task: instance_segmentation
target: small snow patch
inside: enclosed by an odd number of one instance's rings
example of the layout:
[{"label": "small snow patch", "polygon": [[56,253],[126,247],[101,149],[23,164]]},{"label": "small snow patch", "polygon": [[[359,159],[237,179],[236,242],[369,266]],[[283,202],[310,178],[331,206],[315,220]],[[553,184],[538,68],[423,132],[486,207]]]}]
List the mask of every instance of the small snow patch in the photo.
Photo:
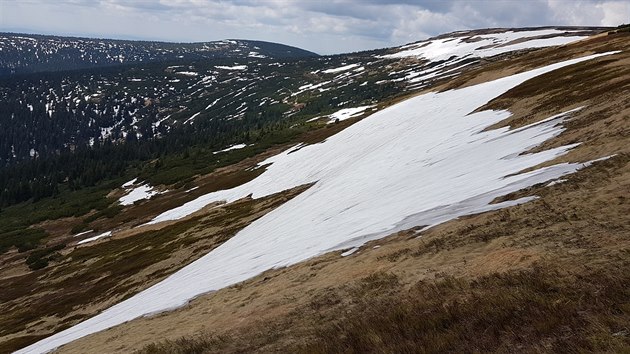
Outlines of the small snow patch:
[{"label": "small snow patch", "polygon": [[122,187],[123,188],[127,189],[131,187],[136,183],[137,179],[138,178],[135,178],[123,184]]},{"label": "small snow patch", "polygon": [[341,254],[342,257],[346,257],[351,255],[360,249],[358,248],[360,247],[354,247],[342,253]]},{"label": "small snow patch", "polygon": [[151,185],[145,184],[134,188],[126,195],[118,199],[121,205],[131,205],[135,202],[141,200],[150,198],[155,195],[159,194]]},{"label": "small snow patch", "polygon": [[215,68],[225,70],[246,70],[248,66],[244,65],[236,65],[234,66],[215,66]]},{"label": "small snow patch", "polygon": [[240,149],[244,148],[248,146],[247,144],[235,144],[237,145],[233,145],[225,149],[213,152],[213,154],[216,154],[229,151]]},{"label": "small snow patch", "polygon": [[72,236],[74,237],[79,237],[86,234],[93,232],[93,230],[90,230],[86,231],[79,233],[75,235]]},{"label": "small snow patch", "polygon": [[78,245],[90,242],[103,238],[110,237],[112,234],[111,230],[107,232],[103,233],[96,236],[85,239],[78,242],[77,245]]},{"label": "small snow patch", "polygon": [[369,108],[374,106],[361,106],[359,107],[342,109],[334,113],[329,116],[329,123],[337,121],[341,121],[360,116]]},{"label": "small snow patch", "polygon": [[360,64],[351,64],[347,65],[335,68],[324,70],[323,69],[322,73],[330,74],[328,73],[336,73],[346,71],[360,66]]},{"label": "small snow patch", "polygon": [[547,188],[548,187],[565,182],[568,180],[564,179],[556,179],[558,180],[551,181],[551,182],[547,184]]}]

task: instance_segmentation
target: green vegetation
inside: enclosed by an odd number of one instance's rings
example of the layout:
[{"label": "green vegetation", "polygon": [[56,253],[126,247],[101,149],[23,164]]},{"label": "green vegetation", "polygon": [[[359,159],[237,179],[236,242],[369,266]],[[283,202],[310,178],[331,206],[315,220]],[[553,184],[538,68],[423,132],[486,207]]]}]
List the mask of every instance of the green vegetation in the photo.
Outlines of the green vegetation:
[{"label": "green vegetation", "polygon": [[[2,77],[0,83],[0,175],[0,208],[30,200],[35,201],[65,193],[66,189],[75,190],[94,186],[130,174],[131,170],[142,171],[145,179],[151,178],[154,184],[172,184],[238,160],[238,154],[228,154],[229,160],[217,161],[211,153],[233,144],[242,143],[259,145],[243,156],[250,156],[274,144],[286,142],[308,129],[302,123],[313,117],[333,112],[343,107],[369,104],[401,94],[399,87],[391,83],[374,84],[388,77],[386,72],[365,71],[364,86],[358,81],[341,82],[325,91],[314,90],[292,96],[306,80],[313,82],[329,80],[328,76],[318,77],[311,72],[340,65],[348,58],[336,56],[327,58],[289,59],[242,59],[237,62],[249,68],[243,71],[217,70],[217,66],[235,64],[233,59],[188,60],[184,66],[181,62],[165,62]],[[364,53],[365,57],[358,56],[352,60],[372,59],[371,53]],[[196,73],[182,76],[177,70]]]},{"label": "green vegetation", "polygon": [[6,229],[0,231],[0,253],[5,252],[15,245],[19,252],[23,252],[35,248],[43,238],[47,236],[46,232],[40,229],[20,227],[14,229]]},{"label": "green vegetation", "polygon": [[617,29],[608,32],[608,34],[610,34],[626,33],[630,32],[630,24],[623,24],[619,26],[618,25]]},{"label": "green vegetation", "polygon": [[60,244],[55,246],[37,250],[32,252],[26,260],[26,264],[28,265],[31,270],[35,270],[45,268],[51,260],[58,260],[62,258],[60,254],[56,252],[62,250],[65,246],[65,244]]},{"label": "green vegetation", "polygon": [[104,197],[113,188],[113,184],[120,186],[114,181],[95,187],[74,191],[65,190],[62,194],[37,201],[30,201],[4,208],[0,212],[0,253],[4,253],[12,247],[16,247],[20,253],[36,248],[42,239],[47,238],[47,234],[44,230],[31,227],[45,220],[54,220],[65,217],[78,217],[86,214],[93,210],[99,211],[93,215],[104,216],[112,212],[107,211],[111,201]]},{"label": "green vegetation", "polygon": [[[75,307],[115,296],[119,297],[131,293],[137,284],[131,281],[133,275],[149,266],[166,258],[172,253],[177,251],[176,243],[181,234],[197,224],[198,218],[178,223],[160,230],[147,232],[137,237],[110,241],[96,247],[80,247],[63,257],[56,253],[66,245],[61,245],[33,251],[27,261],[31,269],[42,269],[50,259],[58,261],[62,266],[47,270],[47,277],[63,280],[49,283],[37,279],[43,270],[17,277],[1,280],[1,287],[8,290],[0,293],[0,304],[13,310],[0,313],[0,335],[20,330],[36,319],[48,316],[66,317]],[[11,307],[16,305],[16,301],[24,302],[29,294],[36,294],[49,291],[52,295],[47,297],[37,297],[29,302],[29,306]],[[177,271],[171,268],[168,273]],[[145,279],[136,279],[138,283]],[[93,261],[87,266],[87,261]]]},{"label": "green vegetation", "polygon": [[247,57],[250,51],[254,51],[266,57],[276,58],[317,56],[316,54],[302,49],[271,42],[243,40],[228,42],[223,41],[188,43],[181,43],[146,41],[139,41],[69,37],[49,35],[6,33],[0,33],[5,38],[2,57],[3,61],[0,67],[0,76],[18,74],[70,70],[81,68],[94,68],[135,64],[149,62],[172,62],[180,64],[204,58],[222,58],[241,59]]},{"label": "green vegetation", "polygon": [[[125,102],[124,111],[130,114],[134,109],[156,119],[158,110],[185,103],[188,113],[172,113],[173,119],[182,121],[189,117],[191,111],[205,108],[209,103],[255,82],[255,95],[244,101],[229,101],[227,106],[214,108],[199,116],[193,125],[175,125],[173,129],[158,139],[136,139],[130,136],[122,143],[107,142],[90,147],[81,144],[71,150],[63,150],[50,154],[40,149],[41,157],[7,164],[0,170],[0,202],[0,239],[3,239],[0,253],[15,245],[23,250],[35,247],[45,234],[19,236],[20,232],[42,221],[71,216],[78,217],[96,211],[71,228],[73,233],[87,230],[90,223],[101,218],[111,218],[121,211],[120,207],[109,205],[113,202],[104,198],[107,193],[135,176],[153,185],[171,185],[173,189],[183,187],[195,177],[254,156],[276,145],[302,141],[310,143],[318,142],[347,126],[347,122],[319,129],[320,123],[305,123],[310,118],[335,111],[341,103],[357,105],[400,94],[393,85],[370,85],[359,89],[359,82],[319,94],[305,93],[297,98],[307,104],[300,110],[286,115],[291,106],[284,103],[269,104],[271,99],[281,100],[283,95],[278,92],[285,88],[299,85],[304,71],[331,65],[338,65],[340,58],[332,58],[330,63],[321,63],[316,60],[287,62],[283,67],[270,67],[263,70],[277,72],[275,77],[261,82],[256,80],[261,73],[252,73],[250,80],[236,87],[220,87],[195,100],[188,99],[179,91],[171,97],[163,98],[158,108],[156,104],[146,106],[120,96],[122,87],[107,88],[99,104],[108,107]],[[165,64],[149,64],[141,67],[112,68],[66,73],[52,73],[14,78],[5,78],[0,84],[0,95],[3,86],[8,99],[0,102],[6,110],[20,119],[11,121],[33,121],[35,114],[42,115],[44,111],[25,112],[17,93],[33,89],[31,100],[48,91],[48,87],[68,81],[82,84],[98,72],[108,83],[125,83],[129,77],[153,78],[157,87],[164,79]],[[97,125],[110,124],[111,116],[94,116],[97,102],[88,101],[69,106],[46,124],[69,121],[80,126],[55,126],[37,127],[37,140],[51,147],[71,138],[63,135],[52,135],[48,132],[61,128],[65,131],[82,131],[81,122],[69,116],[73,110],[88,110],[90,119],[106,121]],[[250,145],[246,148],[217,154],[213,153],[234,143],[244,143]],[[248,107],[241,119],[226,119],[242,103]],[[138,97],[150,96],[143,86],[125,88]],[[89,127],[87,132],[71,139],[86,139],[92,134],[100,135],[100,129]],[[148,120],[139,128],[143,136],[150,136],[151,125]],[[217,61],[195,63],[198,69],[210,70]],[[17,135],[10,138],[16,141],[27,141],[19,134],[29,134],[27,130],[14,130]],[[12,146],[9,140],[3,140],[0,150],[10,151]],[[88,82],[87,92],[98,90]],[[266,97],[266,103],[259,104],[260,97]],[[15,149],[25,151],[26,145]],[[113,135],[122,133],[118,129]]]}]

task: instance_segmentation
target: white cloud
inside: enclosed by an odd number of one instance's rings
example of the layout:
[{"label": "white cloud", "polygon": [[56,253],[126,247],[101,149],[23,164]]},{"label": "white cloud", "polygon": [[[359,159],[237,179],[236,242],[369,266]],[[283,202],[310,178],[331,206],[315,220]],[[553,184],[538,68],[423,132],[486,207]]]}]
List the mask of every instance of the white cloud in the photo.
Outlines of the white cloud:
[{"label": "white cloud", "polygon": [[630,23],[630,2],[626,1],[610,1],[599,4],[599,5],[603,13],[603,17],[601,21],[601,25],[608,26],[615,26],[624,23]]},{"label": "white cloud", "polygon": [[548,0],[548,6],[552,13],[555,20],[563,24],[577,26],[581,25],[604,26],[616,26],[630,21],[630,2],[626,1],[599,1],[577,0],[573,1],[559,0]]}]

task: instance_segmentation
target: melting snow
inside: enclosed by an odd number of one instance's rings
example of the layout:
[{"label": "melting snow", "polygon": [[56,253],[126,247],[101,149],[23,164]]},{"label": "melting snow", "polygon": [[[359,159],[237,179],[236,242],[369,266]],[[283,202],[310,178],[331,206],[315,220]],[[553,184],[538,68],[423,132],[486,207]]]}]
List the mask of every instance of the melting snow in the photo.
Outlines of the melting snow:
[{"label": "melting snow", "polygon": [[343,66],[336,68],[329,69],[321,71],[323,72],[321,73],[336,73],[346,71],[360,66],[360,64],[358,64],[354,63],[356,64],[351,64]]},{"label": "melting snow", "polygon": [[139,200],[147,199],[159,193],[155,191],[153,187],[146,184],[134,188],[126,195],[118,199],[121,205],[131,205],[135,202]]},{"label": "melting snow", "polygon": [[225,149],[213,152],[213,154],[216,154],[229,151],[240,149],[247,147],[249,145],[243,144],[235,144],[237,145],[233,145]]},{"label": "melting snow", "polygon": [[559,164],[520,174],[516,173],[563,154],[574,145],[523,155],[532,145],[538,145],[562,132],[561,117],[513,130],[506,128],[484,131],[488,127],[509,117],[506,111],[472,112],[492,99],[529,79],[553,70],[606,54],[600,54],[567,61],[486,83],[457,90],[420,95],[376,113],[318,144],[310,145],[292,153],[284,152],[261,163],[271,165],[257,178],[239,187],[207,194],[156,217],[152,223],[182,218],[215,201],[234,201],[249,195],[258,198],[308,183],[316,182],[312,187],[254,222],[214,250],[157,284],[85,321],[23,349],[17,353],[45,352],[76,339],[145,315],[180,307],[195,296],[243,281],[269,269],[288,266],[329,251],[347,249],[406,228],[421,225],[433,225],[464,215],[526,202],[533,198],[488,205],[495,197],[571,173],[588,164]]},{"label": "melting snow", "polygon": [[351,255],[360,249],[358,248],[360,247],[354,247],[342,253],[341,254],[342,257],[346,257]]},{"label": "melting snow", "polygon": [[102,238],[109,237],[110,237],[112,233],[113,232],[109,231],[104,233],[85,239],[80,241],[76,244],[78,245],[94,241]]},{"label": "melting snow", "polygon": [[176,72],[176,74],[188,76],[196,76],[200,75],[196,72],[184,71],[180,71],[182,72]]},{"label": "melting snow", "polygon": [[334,122],[337,120],[341,121],[352,118],[357,117],[363,114],[365,110],[374,106],[361,106],[359,107],[342,109],[334,113],[329,116],[330,118],[329,122]]},{"label": "melting snow", "polygon": [[243,70],[247,69],[247,65],[237,65],[233,66],[216,66],[214,67],[218,69],[229,70]]},{"label": "melting snow", "polygon": [[362,106],[354,108],[348,108],[342,109],[330,115],[326,116],[319,116],[309,119],[307,122],[318,120],[324,117],[328,117],[329,119],[328,123],[332,123],[338,120],[341,121],[360,116],[369,108],[374,107],[370,105],[371,106]]},{"label": "melting snow", "polygon": [[131,187],[136,183],[137,179],[138,178],[135,178],[123,184],[121,187],[126,189]]},{"label": "melting snow", "polygon": [[547,184],[547,188],[548,187],[558,184],[566,182],[566,179],[556,179],[558,180],[551,181],[551,182]]},{"label": "melting snow", "polygon": [[250,51],[248,55],[248,57],[261,58],[267,58],[266,56],[261,54],[258,52],[254,51]]},{"label": "melting snow", "polygon": [[81,232],[77,234],[76,234],[72,237],[79,237],[86,234],[93,232],[93,230],[89,230],[87,231]]},{"label": "melting snow", "polygon": [[200,112],[202,111],[198,112],[194,114],[185,121],[184,122],[183,124],[187,124],[189,122],[193,120],[200,114],[202,113]]}]

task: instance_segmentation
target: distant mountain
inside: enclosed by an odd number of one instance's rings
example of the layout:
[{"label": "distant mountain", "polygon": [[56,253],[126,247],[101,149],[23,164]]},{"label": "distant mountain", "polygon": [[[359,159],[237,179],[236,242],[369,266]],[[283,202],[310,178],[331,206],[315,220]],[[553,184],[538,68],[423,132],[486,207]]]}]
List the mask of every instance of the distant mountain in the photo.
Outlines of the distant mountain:
[{"label": "distant mountain", "polygon": [[[290,120],[290,125],[341,109],[372,105],[385,98],[425,88],[440,80],[445,80],[480,65],[484,58],[577,41],[598,31],[579,28],[562,29],[542,28],[526,30],[491,30],[459,32],[393,48],[332,56],[321,56],[295,48],[272,43],[248,41],[227,41],[193,44],[96,40],[43,36],[0,36],[0,46],[9,43],[15,52],[16,63],[25,63],[32,57],[41,63],[22,67],[23,76],[7,75],[0,77],[0,167],[16,162],[55,155],[80,148],[133,140],[148,140],[170,136],[179,142],[194,137],[213,141],[218,145],[236,140],[243,132]],[[92,53],[90,58],[101,56],[109,62],[82,61],[73,67],[70,59],[58,62],[57,70],[79,68],[83,65],[110,65],[63,72],[44,72],[25,74],[29,71],[41,70],[62,56],[83,58],[75,53]],[[123,50],[140,54],[136,56],[125,55],[122,66],[109,60]],[[0,52],[0,63],[10,58],[3,48]],[[288,58],[289,55],[312,55],[299,58]],[[389,64],[396,70],[381,70]],[[50,61],[44,62],[45,54]]]},{"label": "distant mountain", "polygon": [[298,48],[270,42],[242,40],[228,40],[194,43],[177,43],[99,39],[8,33],[0,33],[0,75],[93,68],[124,64],[172,61],[183,61],[218,58],[245,58],[249,57],[264,58],[312,57],[318,54]]}]

